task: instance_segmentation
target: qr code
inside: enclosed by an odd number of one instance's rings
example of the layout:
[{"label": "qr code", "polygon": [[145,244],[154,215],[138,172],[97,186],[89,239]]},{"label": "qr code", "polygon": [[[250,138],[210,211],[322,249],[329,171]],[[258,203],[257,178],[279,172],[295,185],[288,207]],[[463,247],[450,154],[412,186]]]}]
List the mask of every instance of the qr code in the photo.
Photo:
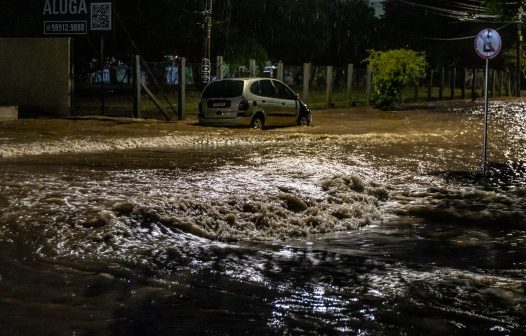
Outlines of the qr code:
[{"label": "qr code", "polygon": [[112,30],[112,9],[111,2],[101,2],[97,3],[91,3],[91,30]]}]

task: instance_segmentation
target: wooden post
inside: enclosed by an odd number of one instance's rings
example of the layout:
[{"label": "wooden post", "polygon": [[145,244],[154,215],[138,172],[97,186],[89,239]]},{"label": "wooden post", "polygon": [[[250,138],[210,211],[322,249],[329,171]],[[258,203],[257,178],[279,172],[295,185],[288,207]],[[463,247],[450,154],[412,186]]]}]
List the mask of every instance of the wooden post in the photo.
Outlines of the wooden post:
[{"label": "wooden post", "polygon": [[456,68],[453,68],[452,71],[452,76],[450,84],[450,90],[451,90],[450,94],[450,98],[452,101],[455,97],[456,79]]},{"label": "wooden post", "polygon": [[347,77],[347,93],[346,106],[349,107],[350,107],[351,103],[351,97],[353,85],[352,78],[353,80],[353,70],[354,72],[353,64],[348,64]]},{"label": "wooden post", "polygon": [[280,61],[278,62],[277,71],[277,79],[281,81],[285,80],[284,79],[284,65],[282,61]]},{"label": "wooden post", "polygon": [[221,80],[219,79],[223,79],[222,67],[223,65],[223,56],[217,56],[216,75],[216,79]]},{"label": "wooden post", "polygon": [[256,77],[256,60],[254,59],[250,59],[249,62],[249,68],[250,76],[252,77]]},{"label": "wooden post", "polygon": [[495,69],[492,69],[491,72],[491,97],[494,97],[495,93],[496,80],[495,77],[496,77],[495,74],[496,74]]},{"label": "wooden post", "polygon": [[445,70],[443,66],[441,69],[440,76],[439,93],[439,98],[437,99],[442,100],[443,98],[443,91],[445,83]]},{"label": "wooden post", "polygon": [[[178,65],[179,67],[178,73],[179,77],[178,82],[179,86],[178,95],[178,120],[184,120],[186,117],[185,109],[186,99],[186,57],[181,57]],[[220,69],[220,66],[217,67]]]},{"label": "wooden post", "polygon": [[310,99],[310,89],[310,87],[309,89],[311,73],[310,75],[311,69],[311,64],[309,63],[304,63],[303,68],[303,100],[305,103],[309,103]]},{"label": "wooden post", "polygon": [[504,88],[505,96],[507,96],[509,95],[509,73],[507,68],[504,72],[504,80],[503,78],[504,83],[503,90]]},{"label": "wooden post", "polygon": [[104,115],[105,113],[105,98],[104,77],[105,64],[104,47],[104,37],[105,36],[101,35],[100,40],[100,47],[101,67],[101,77],[100,88],[101,108],[101,114]]},{"label": "wooden post", "polygon": [[333,67],[331,66],[327,66],[326,75],[326,89],[327,107],[332,109],[333,105]]},{"label": "wooden post", "polygon": [[141,107],[141,71],[140,56],[136,54],[133,58],[133,79],[132,81],[134,90],[133,99],[133,118],[142,118]]},{"label": "wooden post", "polygon": [[471,97],[473,101],[476,100],[476,89],[477,81],[476,79],[477,75],[477,71],[474,67],[472,70],[473,77],[472,75],[472,88]]},{"label": "wooden post", "polygon": [[372,77],[372,67],[368,65],[367,67],[366,82],[366,101],[367,105],[369,105],[371,101],[371,95]]},{"label": "wooden post", "polygon": [[463,99],[465,99],[466,86],[467,78],[466,80],[467,74],[467,70],[468,69],[464,68],[464,72],[462,88],[461,97]]},{"label": "wooden post", "polygon": [[432,96],[433,78],[434,71],[431,67],[429,75],[428,92],[428,100],[431,100]]},{"label": "wooden post", "polygon": [[499,95],[501,98],[504,91],[504,71],[499,71],[500,75],[499,74],[500,80],[499,91]]},{"label": "wooden post", "polygon": [[519,2],[520,6],[518,11],[518,15],[519,19],[517,23],[516,57],[516,75],[515,73],[516,81],[516,85],[515,89],[517,97],[521,97],[521,80],[522,76],[521,71],[522,66],[521,61],[522,56],[523,58],[522,51],[523,36],[522,33],[522,26],[523,6],[523,1]]}]

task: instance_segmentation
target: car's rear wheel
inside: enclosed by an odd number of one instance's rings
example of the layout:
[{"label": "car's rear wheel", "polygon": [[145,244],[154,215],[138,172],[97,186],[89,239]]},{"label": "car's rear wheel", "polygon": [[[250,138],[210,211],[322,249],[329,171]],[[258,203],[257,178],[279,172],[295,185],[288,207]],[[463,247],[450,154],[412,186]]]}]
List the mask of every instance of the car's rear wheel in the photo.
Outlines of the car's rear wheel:
[{"label": "car's rear wheel", "polygon": [[251,127],[254,129],[262,130],[264,126],[264,120],[263,116],[259,115],[258,115],[254,117],[251,123]]}]

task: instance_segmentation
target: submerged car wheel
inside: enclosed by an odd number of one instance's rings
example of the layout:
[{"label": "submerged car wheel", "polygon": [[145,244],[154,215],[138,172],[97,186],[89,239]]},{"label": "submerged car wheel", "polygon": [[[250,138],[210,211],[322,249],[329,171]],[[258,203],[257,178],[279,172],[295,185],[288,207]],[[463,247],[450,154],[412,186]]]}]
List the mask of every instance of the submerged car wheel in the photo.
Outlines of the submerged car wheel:
[{"label": "submerged car wheel", "polygon": [[257,129],[262,130],[264,126],[264,120],[262,116],[260,115],[258,115],[254,117],[251,123],[251,127],[254,129]]},{"label": "submerged car wheel", "polygon": [[312,121],[312,116],[309,112],[309,114],[300,116],[297,123],[299,127],[300,126],[310,126]]}]

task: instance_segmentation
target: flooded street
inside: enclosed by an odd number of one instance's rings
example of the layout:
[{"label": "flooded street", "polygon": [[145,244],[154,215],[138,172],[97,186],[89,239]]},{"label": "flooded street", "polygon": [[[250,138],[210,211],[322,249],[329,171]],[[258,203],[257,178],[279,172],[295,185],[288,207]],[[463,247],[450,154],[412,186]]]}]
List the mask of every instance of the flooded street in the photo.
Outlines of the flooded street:
[{"label": "flooded street", "polygon": [[274,334],[310,335],[339,334],[362,335],[521,335],[526,333],[526,111],[526,101],[514,100],[490,103],[488,177],[480,175],[483,124],[482,105],[388,112],[353,110],[315,111],[313,127],[291,127],[258,131],[246,129],[208,128],[188,123],[141,123],[105,120],[22,120],[0,125],[0,335],[175,335]]}]

